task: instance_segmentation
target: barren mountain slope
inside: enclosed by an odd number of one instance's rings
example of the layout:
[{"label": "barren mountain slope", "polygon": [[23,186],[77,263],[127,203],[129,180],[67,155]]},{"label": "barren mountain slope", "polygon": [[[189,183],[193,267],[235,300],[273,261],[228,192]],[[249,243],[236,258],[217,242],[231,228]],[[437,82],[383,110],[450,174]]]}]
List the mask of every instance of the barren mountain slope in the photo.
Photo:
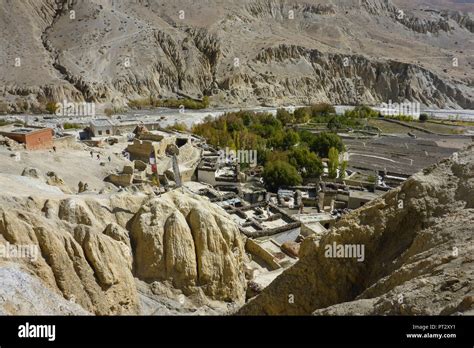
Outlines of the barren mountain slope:
[{"label": "barren mountain slope", "polygon": [[[473,266],[474,200],[474,146],[413,176],[398,189],[391,191],[367,205],[343,217],[319,243],[311,239],[305,240],[300,261],[281,275],[257,297],[242,308],[238,314],[291,314],[384,315],[388,314],[449,315],[457,313],[474,314],[474,270]],[[326,250],[335,243],[339,245],[363,245],[365,252],[363,260],[354,258],[333,258]]]},{"label": "barren mountain slope", "polygon": [[[390,1],[378,0],[301,0],[189,1],[138,0],[134,2],[85,0],[45,0],[18,2],[2,0],[0,4],[2,39],[0,45],[3,60],[0,76],[4,99],[18,111],[15,100],[44,95],[54,100],[82,98],[99,102],[124,103],[125,99],[152,96],[172,97],[181,94],[197,97],[208,94],[214,104],[299,104],[318,101],[346,104],[416,100],[428,105],[473,108],[474,54],[472,16],[455,12],[431,12],[399,8]],[[22,57],[22,67],[13,67],[15,57]],[[458,66],[453,66],[453,58],[458,58]],[[20,21],[25,25],[15,26]]]},{"label": "barren mountain slope", "polygon": [[45,95],[49,95],[59,98],[67,96],[71,98],[81,98],[81,94],[71,86],[53,66],[54,62],[49,52],[45,49],[41,38],[46,29],[50,26],[56,13],[55,0],[23,1],[19,2],[2,0],[0,4],[0,77],[1,85],[0,89],[2,93],[8,92],[5,99],[11,102],[17,97],[32,94],[31,98],[24,98],[28,100],[34,100],[33,97]]}]

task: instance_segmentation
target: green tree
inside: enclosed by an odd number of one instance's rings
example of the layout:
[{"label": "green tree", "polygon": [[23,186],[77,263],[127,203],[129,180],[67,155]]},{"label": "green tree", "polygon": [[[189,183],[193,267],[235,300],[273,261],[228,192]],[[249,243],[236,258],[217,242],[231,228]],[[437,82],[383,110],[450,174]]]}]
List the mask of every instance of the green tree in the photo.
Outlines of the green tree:
[{"label": "green tree", "polygon": [[313,118],[319,116],[325,116],[332,115],[336,113],[336,111],[333,105],[326,103],[318,103],[320,104],[315,104],[310,107],[310,111],[312,119]]},{"label": "green tree", "polygon": [[304,107],[305,108],[299,108],[294,111],[294,116],[296,124],[297,123],[307,123],[310,119],[310,112],[309,114],[308,108]]},{"label": "green tree", "polygon": [[309,131],[307,130],[303,130],[298,132],[300,137],[300,141],[310,146],[315,137],[315,135]]},{"label": "green tree", "polygon": [[283,143],[285,135],[285,133],[281,130],[277,130],[268,141],[267,143],[270,148],[282,149],[283,147]]},{"label": "green tree", "polygon": [[368,106],[364,105],[363,105],[355,107],[353,110],[349,110],[345,111],[344,115],[348,117],[355,118],[374,118],[379,116],[379,113]]},{"label": "green tree", "polygon": [[337,176],[337,170],[339,166],[339,153],[337,149],[333,147],[331,147],[329,151],[328,157],[329,161],[328,162],[328,174],[330,178],[336,178]]},{"label": "green tree", "polygon": [[270,162],[280,161],[289,163],[288,153],[287,152],[279,151],[270,151],[270,150],[266,152],[266,156],[265,163]]},{"label": "green tree", "polygon": [[344,179],[345,177],[347,166],[347,161],[342,161],[342,163],[340,165],[340,173],[339,178]]},{"label": "green tree", "polygon": [[291,130],[284,132],[283,130],[279,130],[274,133],[274,134],[268,143],[269,146],[274,148],[283,150],[287,150],[291,148],[295,145],[299,143],[300,139],[298,133],[292,130]]},{"label": "green tree", "polygon": [[321,159],[314,153],[309,151],[309,149],[305,146],[299,146],[294,148],[290,151],[288,155],[290,164],[297,168],[297,170],[301,173],[302,177],[307,178],[315,178],[320,177],[323,171],[323,165]]},{"label": "green tree", "polygon": [[336,116],[331,118],[327,125],[327,128],[332,131],[336,131],[342,128],[343,127],[341,121],[338,116]]},{"label": "green tree", "polygon": [[318,154],[322,158],[327,158],[329,153],[330,148],[334,148],[341,152],[344,150],[344,145],[341,138],[337,134],[325,132],[322,132],[311,139],[310,144],[310,150]]},{"label": "green tree", "polygon": [[287,150],[299,143],[300,139],[298,133],[292,130],[288,130],[290,131],[285,132],[283,139],[282,148],[283,150]]},{"label": "green tree", "polygon": [[290,124],[294,122],[294,116],[285,109],[283,108],[281,108],[277,110],[276,117],[281,123],[281,124],[285,126],[285,125]]},{"label": "green tree", "polygon": [[276,161],[272,162],[267,162],[264,168],[263,175],[264,180],[266,186],[269,191],[276,192],[280,187],[285,186],[289,186],[300,185],[302,182],[302,178],[298,172],[295,167],[288,163],[281,161]]}]

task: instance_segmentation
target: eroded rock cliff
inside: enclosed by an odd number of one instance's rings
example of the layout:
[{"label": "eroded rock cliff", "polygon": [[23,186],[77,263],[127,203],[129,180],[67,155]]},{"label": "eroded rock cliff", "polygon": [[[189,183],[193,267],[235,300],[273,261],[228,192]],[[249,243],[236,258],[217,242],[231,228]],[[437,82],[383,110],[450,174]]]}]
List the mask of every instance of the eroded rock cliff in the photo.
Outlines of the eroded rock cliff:
[{"label": "eroded rock cliff", "polygon": [[200,197],[184,199],[182,195],[175,192],[161,198],[157,198],[142,206],[140,210],[131,223],[131,231],[132,243],[135,249],[135,259],[136,273],[139,278],[151,281],[167,279],[172,280],[173,284],[191,294],[196,285],[203,289],[204,293],[213,298],[226,301],[237,300],[242,303],[245,297],[246,282],[243,274],[244,247],[238,227],[222,209],[214,207],[210,204],[204,204]]},{"label": "eroded rock cliff", "polygon": [[[214,207],[205,199],[174,191],[155,199],[143,194],[120,193],[109,196],[86,195],[76,196],[63,194],[58,188],[55,195],[48,191],[29,196],[0,195],[0,246],[11,249],[34,248],[39,252],[35,257],[2,253],[0,260],[0,277],[5,278],[13,289],[0,291],[0,311],[10,314],[39,314],[42,307],[45,313],[62,313],[75,314],[88,313],[104,315],[141,313],[139,294],[136,285],[137,279],[149,281],[166,281],[189,295],[202,292],[212,300],[242,303],[245,297],[246,283],[242,275],[244,248],[238,229],[223,210]],[[45,298],[49,292],[55,298],[62,298],[58,305],[51,305],[50,299],[43,304],[28,309],[22,301],[37,288]],[[39,179],[18,176],[22,180],[16,184],[23,185],[26,181],[40,189],[43,185]],[[3,293],[21,292],[22,287],[29,292],[13,300]],[[35,279],[33,284],[15,284],[14,279],[18,278]]]}]

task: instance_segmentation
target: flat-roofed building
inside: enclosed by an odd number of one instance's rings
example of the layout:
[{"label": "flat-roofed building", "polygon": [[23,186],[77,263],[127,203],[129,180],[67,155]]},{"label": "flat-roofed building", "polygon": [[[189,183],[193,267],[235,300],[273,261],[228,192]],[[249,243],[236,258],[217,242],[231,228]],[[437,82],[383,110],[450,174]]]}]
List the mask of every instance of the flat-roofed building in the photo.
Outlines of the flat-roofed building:
[{"label": "flat-roofed building", "polygon": [[2,135],[25,145],[26,150],[32,150],[51,149],[53,146],[53,137],[54,131],[50,128],[26,127],[20,127],[16,128],[12,128],[4,131],[0,131],[0,135]]},{"label": "flat-roofed building", "polygon": [[248,237],[253,238],[276,235],[284,232],[287,233],[291,231],[292,237],[296,238],[300,233],[301,222],[300,222],[289,215],[283,210],[272,204],[265,202],[260,202],[252,205],[245,205],[241,207],[228,206],[225,208],[232,218],[239,226],[242,233]]},{"label": "flat-roofed building", "polygon": [[94,119],[91,121],[89,126],[93,137],[110,136],[115,135],[115,124],[110,120],[106,118],[103,118],[99,119]]},{"label": "flat-roofed building", "polygon": [[375,193],[364,191],[350,191],[349,195],[348,208],[351,209],[356,209],[373,200],[379,197],[379,195]]},{"label": "flat-roofed building", "polygon": [[315,235],[319,238],[323,235],[333,226],[336,221],[336,217],[326,212],[320,213],[298,214],[291,216],[302,223],[301,230],[301,234],[306,237],[306,236]]},{"label": "flat-roofed building", "polygon": [[213,157],[203,157],[197,169],[196,176],[196,180],[200,182],[206,183],[215,187],[219,186],[222,187],[226,186],[233,187],[241,187],[240,166],[237,164],[227,164],[219,163],[217,158]]}]

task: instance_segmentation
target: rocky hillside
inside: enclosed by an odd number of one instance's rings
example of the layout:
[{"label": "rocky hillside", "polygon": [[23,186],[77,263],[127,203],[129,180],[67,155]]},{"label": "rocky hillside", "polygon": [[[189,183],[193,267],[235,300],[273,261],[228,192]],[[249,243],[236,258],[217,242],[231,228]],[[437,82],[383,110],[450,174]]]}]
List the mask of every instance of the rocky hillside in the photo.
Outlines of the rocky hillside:
[{"label": "rocky hillside", "polygon": [[[145,313],[138,285],[150,292],[160,287],[160,293],[178,291],[187,296],[195,295],[211,300],[242,304],[245,298],[246,282],[243,275],[244,249],[239,230],[223,210],[215,207],[202,198],[179,192],[171,192],[157,198],[143,194],[134,194],[125,192],[108,195],[65,195],[57,188],[49,186],[35,178],[11,176],[6,180],[0,179],[0,242],[3,257],[6,250],[22,250],[19,248],[39,248],[36,257],[16,257],[0,258],[0,314],[80,314],[89,313],[103,315]],[[10,186],[35,187],[34,193],[28,194],[19,189],[16,197],[5,193],[2,183]]]},{"label": "rocky hillside", "polygon": [[175,97],[184,95],[196,98],[209,94],[213,105],[253,105],[302,104],[319,101],[341,104],[370,103],[410,100],[432,106],[474,108],[474,79],[473,18],[468,4],[460,8],[463,12],[448,10],[441,6],[428,7],[422,0],[413,1],[369,0],[353,1],[291,0],[195,1],[187,0],[167,1],[161,0],[113,1],[40,0],[16,2],[0,1],[0,65],[0,111],[19,111],[38,108],[47,100],[83,100],[124,105],[127,100],[145,97]]},{"label": "rocky hillside", "polygon": [[[329,233],[318,242],[307,238],[302,246],[300,261],[281,275],[257,297],[242,308],[238,313],[244,315],[260,314],[321,315],[430,315],[474,314],[474,245],[473,241],[474,225],[474,146],[413,176],[398,189],[389,192],[380,198],[342,218]],[[364,246],[363,257],[354,258],[347,254],[330,254],[327,247],[335,244],[339,246],[354,245]]]}]

